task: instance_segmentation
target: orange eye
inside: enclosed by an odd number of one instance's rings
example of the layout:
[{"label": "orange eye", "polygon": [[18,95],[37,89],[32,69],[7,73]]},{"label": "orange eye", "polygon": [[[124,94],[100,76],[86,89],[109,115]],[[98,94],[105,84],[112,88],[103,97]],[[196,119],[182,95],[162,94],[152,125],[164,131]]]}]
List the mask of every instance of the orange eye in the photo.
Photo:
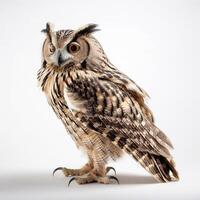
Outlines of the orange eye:
[{"label": "orange eye", "polygon": [[78,43],[74,42],[73,42],[69,44],[68,47],[68,51],[71,53],[75,53],[79,51],[80,49],[80,45]]}]

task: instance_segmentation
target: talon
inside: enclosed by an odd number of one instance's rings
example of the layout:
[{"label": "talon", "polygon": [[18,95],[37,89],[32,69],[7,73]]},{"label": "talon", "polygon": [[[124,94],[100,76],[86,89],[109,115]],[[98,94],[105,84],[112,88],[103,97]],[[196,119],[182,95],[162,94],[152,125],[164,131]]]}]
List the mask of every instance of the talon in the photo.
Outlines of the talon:
[{"label": "talon", "polygon": [[53,172],[53,177],[55,173],[55,172],[59,170],[63,170],[63,167],[60,167],[56,168]]},{"label": "talon", "polygon": [[113,179],[117,181],[118,185],[119,184],[119,180],[114,176],[109,176],[109,179]]},{"label": "talon", "polygon": [[116,176],[116,172],[115,168],[111,167],[107,167],[107,169],[106,167],[107,173],[111,170],[113,170]]},{"label": "talon", "polygon": [[71,182],[75,180],[75,177],[73,177],[73,179],[72,177],[68,183],[68,188],[70,186]]}]

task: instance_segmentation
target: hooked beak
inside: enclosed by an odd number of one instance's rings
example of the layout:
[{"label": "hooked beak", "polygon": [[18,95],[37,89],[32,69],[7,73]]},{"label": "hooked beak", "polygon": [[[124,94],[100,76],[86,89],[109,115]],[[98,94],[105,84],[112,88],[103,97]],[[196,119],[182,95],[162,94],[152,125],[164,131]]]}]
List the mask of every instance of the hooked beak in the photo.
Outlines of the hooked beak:
[{"label": "hooked beak", "polygon": [[57,55],[57,65],[59,66],[63,66],[71,62],[71,55],[69,54],[65,51],[63,52],[62,50],[58,49],[57,52],[58,50]]}]

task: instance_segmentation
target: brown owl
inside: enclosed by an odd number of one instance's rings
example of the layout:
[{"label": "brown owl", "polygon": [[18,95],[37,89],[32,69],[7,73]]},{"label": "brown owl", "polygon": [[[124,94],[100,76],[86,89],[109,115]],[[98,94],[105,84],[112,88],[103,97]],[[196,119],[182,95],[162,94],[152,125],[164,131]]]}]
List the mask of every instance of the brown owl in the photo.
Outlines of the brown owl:
[{"label": "brown owl", "polygon": [[127,76],[121,72],[111,64],[98,41],[91,34],[98,30],[96,24],[88,24],[76,30],[67,30],[53,31],[51,26],[48,22],[45,30],[46,38],[43,45],[42,52],[42,66],[38,73],[38,81],[41,88],[46,95],[48,102],[51,106],[58,117],[61,120],[78,147],[85,151],[88,156],[88,162],[80,169],[71,169],[64,167],[59,167],[53,171],[62,170],[65,176],[73,176],[69,183],[73,180],[80,184],[95,182],[104,183],[109,183],[110,179],[119,180],[113,176],[107,176],[107,172],[114,168],[106,166],[109,157],[116,161],[124,152],[130,155],[137,161],[160,182],[167,182],[179,179],[172,156],[169,151],[173,146],[167,136],[155,125],[153,115],[151,111],[147,106],[145,100],[148,96],[146,92]]}]

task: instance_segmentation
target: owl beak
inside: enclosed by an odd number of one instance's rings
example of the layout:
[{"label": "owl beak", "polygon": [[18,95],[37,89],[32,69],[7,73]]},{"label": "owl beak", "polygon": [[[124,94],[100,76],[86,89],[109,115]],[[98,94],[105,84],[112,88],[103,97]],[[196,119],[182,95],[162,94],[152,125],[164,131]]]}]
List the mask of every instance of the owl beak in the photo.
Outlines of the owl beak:
[{"label": "owl beak", "polygon": [[57,62],[58,66],[63,66],[69,63],[71,59],[70,60],[71,57],[68,53],[64,52],[61,51],[63,50],[58,50],[57,55]]},{"label": "owl beak", "polygon": [[59,53],[58,58],[58,65],[60,66],[67,60],[63,59],[63,58],[61,53]]}]

